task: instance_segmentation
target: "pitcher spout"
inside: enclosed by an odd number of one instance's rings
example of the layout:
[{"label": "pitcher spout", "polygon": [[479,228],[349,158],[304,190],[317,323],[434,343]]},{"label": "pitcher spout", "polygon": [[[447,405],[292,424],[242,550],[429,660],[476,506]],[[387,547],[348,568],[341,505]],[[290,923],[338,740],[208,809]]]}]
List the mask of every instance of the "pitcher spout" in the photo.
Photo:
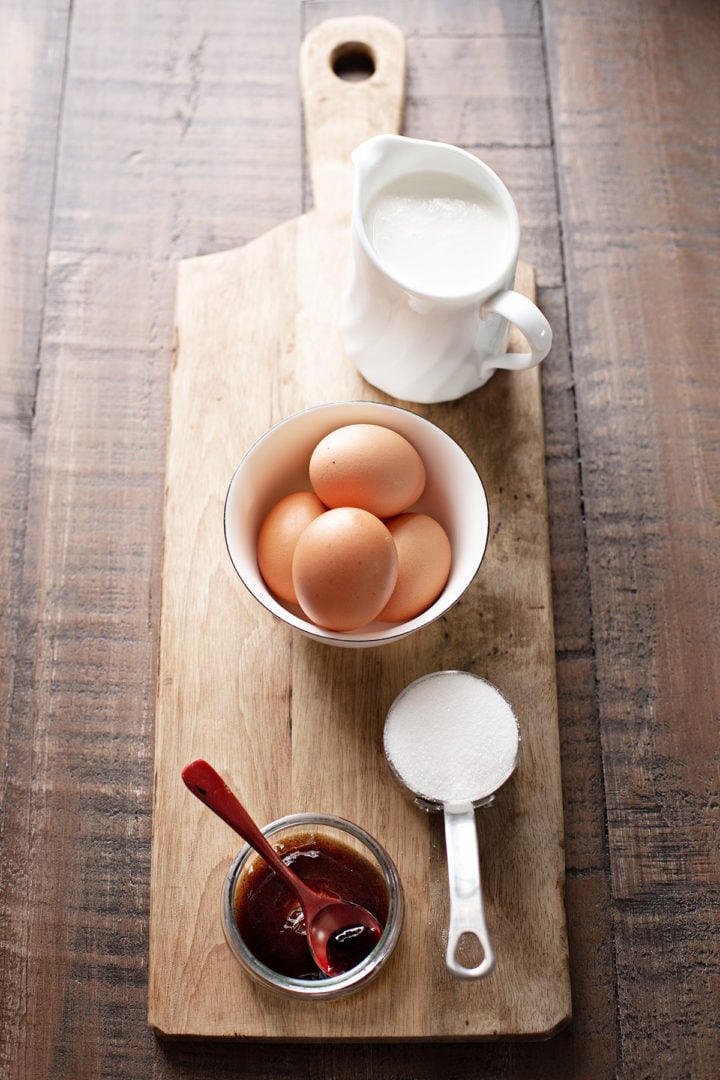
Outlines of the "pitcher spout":
[{"label": "pitcher spout", "polygon": [[404,141],[402,136],[390,134],[382,134],[374,136],[358,145],[353,151],[351,156],[355,171],[356,183],[363,183],[372,171],[382,165],[398,144]]},{"label": "pitcher spout", "polygon": [[456,166],[466,171],[477,168],[477,160],[466,151],[446,144],[394,134],[380,134],[367,139],[354,149],[351,156],[355,172],[355,191],[363,203],[384,186],[395,181],[400,177],[418,171],[445,171],[448,167],[448,156],[462,158],[465,166]]}]

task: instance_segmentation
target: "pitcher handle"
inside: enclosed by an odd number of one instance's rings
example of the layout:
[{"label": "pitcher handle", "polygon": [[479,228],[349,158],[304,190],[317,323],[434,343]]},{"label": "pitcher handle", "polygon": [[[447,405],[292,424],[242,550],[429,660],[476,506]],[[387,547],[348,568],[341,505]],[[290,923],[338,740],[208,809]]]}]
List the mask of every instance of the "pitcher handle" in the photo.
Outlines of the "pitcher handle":
[{"label": "pitcher handle", "polygon": [[484,319],[491,313],[497,313],[516,325],[525,337],[530,348],[530,353],[506,353],[486,359],[483,364],[483,368],[517,370],[525,370],[537,366],[549,353],[552,343],[552,330],[546,318],[533,302],[521,293],[511,290],[503,290],[490,298],[482,305],[481,314]]}]

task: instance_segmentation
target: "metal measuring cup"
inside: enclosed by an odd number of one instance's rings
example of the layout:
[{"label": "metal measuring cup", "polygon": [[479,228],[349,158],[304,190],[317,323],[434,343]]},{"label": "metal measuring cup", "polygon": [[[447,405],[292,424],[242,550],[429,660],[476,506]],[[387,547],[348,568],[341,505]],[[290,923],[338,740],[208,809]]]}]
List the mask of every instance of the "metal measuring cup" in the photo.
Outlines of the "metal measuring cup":
[{"label": "metal measuring cup", "polygon": [[[423,810],[443,810],[448,868],[450,909],[446,963],[452,974],[465,979],[485,977],[493,971],[496,963],[484,915],[475,814],[475,808],[491,804],[498,789],[508,780],[517,763],[520,741],[519,725],[511,707],[495,686],[468,671],[440,671],[418,678],[401,692],[390,707],[384,729],[384,750],[391,769],[398,780],[415,795],[415,801]],[[467,968],[456,959],[458,947],[464,934],[475,935],[484,951],[480,964]]]}]

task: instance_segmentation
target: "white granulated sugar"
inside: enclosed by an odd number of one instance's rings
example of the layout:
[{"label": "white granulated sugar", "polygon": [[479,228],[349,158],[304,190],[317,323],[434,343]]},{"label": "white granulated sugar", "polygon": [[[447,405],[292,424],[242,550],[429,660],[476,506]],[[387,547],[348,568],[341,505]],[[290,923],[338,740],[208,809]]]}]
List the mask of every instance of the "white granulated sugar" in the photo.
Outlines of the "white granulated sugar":
[{"label": "white granulated sugar", "polygon": [[388,759],[411,790],[422,797],[439,802],[474,801],[491,795],[511,774],[517,758],[519,735],[517,723],[511,707],[493,686],[476,676],[463,672],[441,672],[418,680],[397,698],[389,712],[385,728],[385,748]]}]

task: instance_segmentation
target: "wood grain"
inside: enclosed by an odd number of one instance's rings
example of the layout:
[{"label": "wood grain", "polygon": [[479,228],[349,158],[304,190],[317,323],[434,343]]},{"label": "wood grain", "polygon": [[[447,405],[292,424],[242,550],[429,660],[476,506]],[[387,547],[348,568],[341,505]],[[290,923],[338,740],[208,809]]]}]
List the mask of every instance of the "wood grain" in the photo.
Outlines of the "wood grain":
[{"label": "wood grain", "polygon": [[[404,86],[404,42],[394,28],[379,19],[322,22],[304,41],[301,64],[311,169],[322,200],[315,210],[239,250],[186,262],[179,272],[166,488],[164,587],[157,719],[149,1021],[163,1034],[301,1038],[478,1037],[549,1034],[566,1022],[570,1010],[562,889],[562,821],[542,422],[538,372],[496,379],[483,394],[423,411],[458,439],[475,462],[487,487],[493,526],[482,578],[451,614],[417,638],[372,652],[320,648],[273,622],[235,580],[223,546],[222,507],[226,484],[243,452],[272,422],[318,401],[377,397],[344,358],[338,325],[347,266],[351,185],[346,181],[350,150],[368,135],[400,126]],[[230,778],[255,816],[267,821],[289,811],[320,809],[357,820],[379,837],[397,862],[407,894],[407,925],[390,973],[361,996],[328,1009],[285,1001],[249,986],[222,942],[217,896],[236,841],[191,802],[177,779],[184,762],[206,756]],[[441,943],[447,904],[430,903],[446,873],[435,829],[401,794],[382,760],[381,729],[388,706],[405,684],[427,671],[457,667],[474,669],[507,690],[524,730],[522,761],[502,800],[480,820],[483,879],[500,964],[491,980],[476,984],[455,980],[445,971]],[[328,58],[342,41],[368,42],[375,56],[377,81],[342,86],[336,97]],[[525,269],[519,287],[534,296],[533,276]]]},{"label": "wood grain", "polygon": [[[172,3],[146,7],[80,4],[68,5],[20,5],[4,72],[13,74],[8,112],[9,159],[17,173],[17,207],[3,205],[3,229],[11,229],[3,256],[3,446],[18,447],[16,461],[3,459],[14,485],[3,487],[3,508],[18,510],[2,522],[3,570],[8,569],[13,621],[1,672],[10,701],[3,714],[1,1073],[15,1077],[150,1074],[154,1042],[145,1027],[152,744],[162,518],[163,467],[172,327],[174,245],[199,250],[213,226],[213,201],[189,194],[186,162],[195,144],[191,126],[179,120],[198,75],[191,58],[209,28],[204,15],[175,18]],[[296,78],[276,65],[275,86],[296,100]],[[227,62],[220,64],[223,100],[231,101],[237,85]],[[300,168],[295,167],[294,205],[274,204],[278,217],[299,208]],[[247,27],[238,18],[234,44],[247,38]],[[284,16],[277,5],[272,49]],[[296,18],[289,19],[294,49],[298,38]],[[105,1052],[132,1036],[122,1053]],[[276,162],[281,176],[286,145]]]},{"label": "wood grain", "polygon": [[[720,1067],[720,1043],[705,1035],[707,1019],[720,1007],[720,973],[706,946],[718,937],[718,715],[720,710],[718,511],[718,367],[710,358],[720,329],[720,302],[715,286],[720,266],[717,238],[717,104],[720,99],[720,74],[709,62],[708,40],[720,41],[720,13],[715,5],[696,3],[682,11],[639,5],[606,4],[600,18],[569,3],[551,3],[550,70],[557,114],[561,196],[565,209],[570,308],[583,487],[587,504],[587,533],[619,985],[621,1069],[626,1076],[709,1075]],[[643,47],[630,55],[621,42],[642,28]],[[682,98],[689,91],[694,104],[690,115]]]},{"label": "wood grain", "polygon": [[[704,949],[717,939],[716,842],[717,619],[711,603],[717,575],[717,281],[718,11],[713,0],[584,5],[560,0],[365,0],[361,11],[388,17],[402,29],[409,47],[406,133],[420,137],[457,133],[507,180],[520,209],[524,258],[536,267],[539,300],[554,329],[554,345],[542,373],[562,763],[573,1024],[547,1043],[159,1044],[146,1025],[152,736],[159,613],[167,394],[177,259],[242,245],[313,205],[306,174],[297,68],[300,40],[319,21],[359,10],[347,0],[180,3],[158,0],[48,2],[5,0],[2,9],[3,69],[0,84],[0,660],[2,775],[0,826],[0,1072],[11,1079],[250,1077],[263,1080],[472,1077],[582,1080],[717,1076],[718,955]],[[515,68],[506,61],[516,45],[528,62]],[[523,111],[538,120],[538,140]]]},{"label": "wood grain", "polygon": [[28,803],[34,776],[32,692],[30,686],[35,628],[33,621],[35,582],[24,574],[25,547],[33,543],[28,534],[28,509],[32,471],[32,437],[44,320],[44,282],[53,200],[59,115],[61,110],[68,4],[60,2],[33,9],[22,3],[5,4],[2,15],[3,73],[0,82],[0,375],[0,759],[3,763],[0,796],[0,1075],[11,1075],[13,1069],[27,1068],[31,1058],[27,1044],[27,1000],[34,986],[28,955],[32,935],[27,912],[33,889],[33,867],[28,861],[28,843],[33,827],[33,813]]}]

